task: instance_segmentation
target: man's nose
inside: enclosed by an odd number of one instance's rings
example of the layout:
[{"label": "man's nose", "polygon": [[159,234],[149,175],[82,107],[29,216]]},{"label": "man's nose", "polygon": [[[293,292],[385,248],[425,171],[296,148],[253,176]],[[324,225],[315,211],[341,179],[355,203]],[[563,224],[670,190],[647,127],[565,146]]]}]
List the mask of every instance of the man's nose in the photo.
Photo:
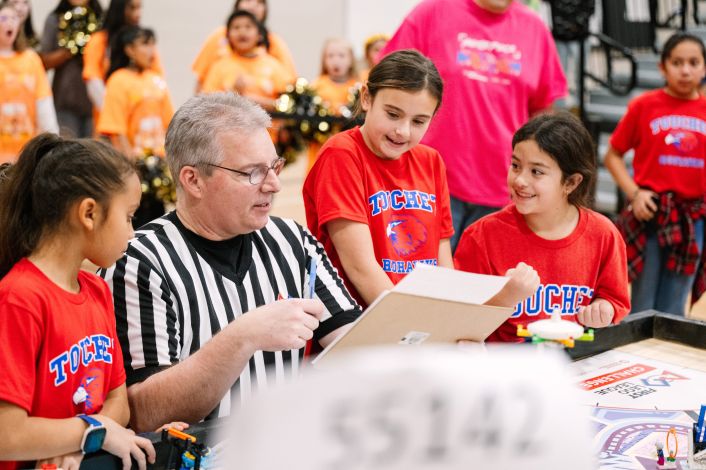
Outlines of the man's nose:
[{"label": "man's nose", "polygon": [[281,182],[278,175],[276,173],[272,168],[269,168],[261,186],[264,192],[279,192],[281,189]]}]

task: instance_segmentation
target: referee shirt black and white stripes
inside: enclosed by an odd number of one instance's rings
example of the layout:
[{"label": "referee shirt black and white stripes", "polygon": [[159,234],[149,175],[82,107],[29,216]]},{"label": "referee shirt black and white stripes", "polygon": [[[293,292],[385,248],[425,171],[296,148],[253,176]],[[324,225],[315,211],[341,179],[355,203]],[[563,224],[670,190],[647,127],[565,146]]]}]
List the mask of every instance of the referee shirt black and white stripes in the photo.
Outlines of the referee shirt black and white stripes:
[{"label": "referee shirt black and white stripes", "polygon": [[[317,260],[315,296],[324,303],[325,312],[314,336],[315,341],[340,327],[355,320],[360,314],[360,308],[346,290],[320,244],[308,230],[291,220],[272,217],[263,229],[225,241],[206,240],[185,228],[173,211],[141,228],[130,243],[125,256],[109,269],[100,271],[113,292],[118,336],[122,346],[128,386],[183,360],[193,354],[236,317],[258,307],[281,298],[304,298],[309,291],[309,267],[312,256]],[[257,351],[228,394],[206,419],[229,415],[233,405],[248,399],[254,388],[280,382],[297,374],[303,351],[269,352]]]}]

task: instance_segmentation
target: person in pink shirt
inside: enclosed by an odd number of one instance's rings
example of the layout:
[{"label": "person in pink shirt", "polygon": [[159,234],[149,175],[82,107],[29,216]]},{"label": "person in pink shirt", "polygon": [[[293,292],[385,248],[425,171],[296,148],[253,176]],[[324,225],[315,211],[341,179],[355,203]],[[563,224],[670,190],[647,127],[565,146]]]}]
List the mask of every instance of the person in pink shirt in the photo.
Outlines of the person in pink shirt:
[{"label": "person in pink shirt", "polygon": [[444,81],[445,93],[444,100],[423,141],[440,152],[446,164],[455,234],[451,241],[454,250],[463,229],[477,219],[507,204],[510,200],[505,179],[510,160],[512,136],[531,116],[551,107],[556,99],[566,96],[567,84],[551,33],[535,12],[519,2],[511,0],[423,0],[405,19],[384,50],[383,55],[403,48],[415,48],[431,59],[439,70]]}]

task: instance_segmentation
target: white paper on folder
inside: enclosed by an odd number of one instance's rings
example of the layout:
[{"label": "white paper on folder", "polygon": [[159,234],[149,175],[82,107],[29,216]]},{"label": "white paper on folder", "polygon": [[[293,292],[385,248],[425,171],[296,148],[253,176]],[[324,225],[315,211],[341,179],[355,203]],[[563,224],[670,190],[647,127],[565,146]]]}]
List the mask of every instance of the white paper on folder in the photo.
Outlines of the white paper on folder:
[{"label": "white paper on folder", "polygon": [[509,277],[486,275],[464,272],[442,267],[425,265],[420,263],[392,289],[393,291],[415,295],[437,298],[466,303],[483,304],[499,292],[508,281]]},{"label": "white paper on folder", "polygon": [[[491,307],[482,305],[503,288],[510,278],[505,277],[475,274],[441,267],[418,264],[413,271],[406,276],[391,291],[385,291],[374,300],[356,321],[352,323],[349,330],[332,341],[311,363],[318,365],[331,351],[354,347],[388,344],[395,344],[411,332],[432,333],[435,341],[455,342],[460,339],[483,340],[512,314],[512,308]],[[466,327],[466,335],[458,336],[458,320]],[[395,306],[390,311],[391,301]],[[401,306],[400,299],[404,299]]]}]

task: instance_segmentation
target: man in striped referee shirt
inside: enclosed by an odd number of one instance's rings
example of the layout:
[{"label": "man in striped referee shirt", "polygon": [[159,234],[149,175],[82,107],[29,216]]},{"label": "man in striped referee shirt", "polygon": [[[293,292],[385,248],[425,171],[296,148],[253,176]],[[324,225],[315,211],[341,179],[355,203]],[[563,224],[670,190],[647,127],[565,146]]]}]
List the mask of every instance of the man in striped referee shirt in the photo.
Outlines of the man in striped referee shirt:
[{"label": "man in striped referee shirt", "polygon": [[[278,175],[285,161],[278,157],[267,130],[271,118],[256,104],[231,92],[194,96],[177,111],[168,127],[166,139],[167,163],[177,182],[178,200],[175,211],[155,220],[138,230],[124,257],[112,267],[101,272],[113,291],[118,333],[126,367],[132,426],[138,432],[155,429],[163,423],[174,421],[194,422],[225,415],[252,394],[253,389],[298,375],[306,341],[313,338],[315,346],[324,347],[360,315],[360,308],[349,295],[321,246],[307,230],[293,221],[269,216],[274,194],[280,190]],[[313,257],[316,265],[315,299],[309,299],[309,266]]]}]

